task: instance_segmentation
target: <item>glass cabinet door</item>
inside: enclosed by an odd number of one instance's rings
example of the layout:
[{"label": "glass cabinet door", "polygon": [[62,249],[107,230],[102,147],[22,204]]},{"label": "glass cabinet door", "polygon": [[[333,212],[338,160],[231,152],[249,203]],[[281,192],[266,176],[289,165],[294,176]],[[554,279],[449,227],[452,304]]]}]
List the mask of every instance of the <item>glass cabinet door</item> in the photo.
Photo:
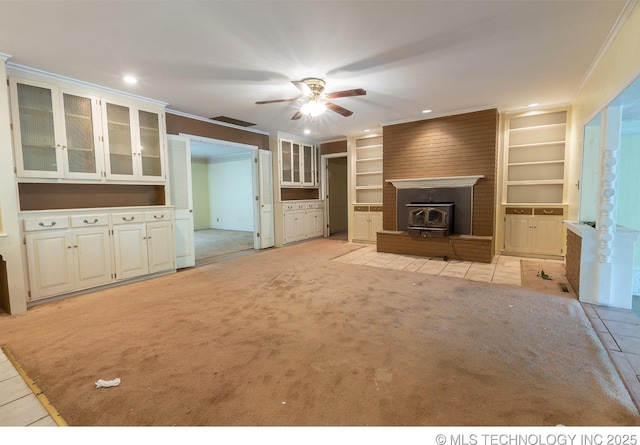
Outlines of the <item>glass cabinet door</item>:
[{"label": "glass cabinet door", "polygon": [[162,177],[161,147],[160,136],[160,116],[156,113],[140,110],[138,111],[140,138],[140,152],[141,158],[142,176]]},{"label": "glass cabinet door", "polygon": [[64,124],[66,140],[66,159],[69,176],[76,177],[97,177],[101,174],[98,169],[98,161],[96,156],[95,127],[95,122],[92,98],[88,97],[83,97],[67,93],[63,93]]},{"label": "glass cabinet door", "polygon": [[61,162],[60,145],[57,141],[55,124],[56,106],[54,99],[54,91],[50,88],[20,82],[16,82],[14,93],[17,98],[17,110],[14,109],[14,117],[17,111],[16,119],[19,127],[19,132],[14,128],[16,139],[19,176],[61,177],[63,173]]},{"label": "glass cabinet door", "polygon": [[314,154],[313,146],[307,145],[303,145],[303,185],[315,185],[314,176],[315,169]]},{"label": "glass cabinet door", "polygon": [[132,145],[132,139],[130,109],[125,106],[110,103],[106,103],[106,122],[107,130],[106,147],[108,151],[109,169],[108,173],[111,175],[119,175],[134,176],[134,153]]},{"label": "glass cabinet door", "polygon": [[300,162],[301,148],[300,144],[293,143],[292,162],[292,174],[294,183],[299,184],[300,182]]},{"label": "glass cabinet door", "polygon": [[281,160],[282,164],[281,169],[281,183],[291,183],[293,179],[292,170],[292,143],[289,141],[281,141]]}]

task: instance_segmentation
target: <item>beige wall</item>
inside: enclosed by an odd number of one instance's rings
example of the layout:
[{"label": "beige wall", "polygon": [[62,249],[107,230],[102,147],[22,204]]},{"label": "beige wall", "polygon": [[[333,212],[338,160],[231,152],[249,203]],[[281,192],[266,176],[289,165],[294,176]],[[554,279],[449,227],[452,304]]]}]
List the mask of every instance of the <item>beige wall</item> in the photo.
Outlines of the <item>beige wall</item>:
[{"label": "beige wall", "polygon": [[578,218],[579,190],[576,184],[580,178],[582,159],[582,142],[584,125],[628,86],[640,73],[640,6],[636,4],[622,27],[613,41],[603,54],[601,58],[572,102],[570,146],[570,166],[568,186],[569,219],[574,220]]}]

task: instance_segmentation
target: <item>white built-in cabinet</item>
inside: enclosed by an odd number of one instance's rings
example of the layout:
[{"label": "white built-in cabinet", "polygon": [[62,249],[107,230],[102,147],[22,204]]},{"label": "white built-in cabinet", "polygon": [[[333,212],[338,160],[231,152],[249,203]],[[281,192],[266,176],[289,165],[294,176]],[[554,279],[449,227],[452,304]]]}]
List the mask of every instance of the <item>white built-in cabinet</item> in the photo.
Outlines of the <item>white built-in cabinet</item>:
[{"label": "white built-in cabinet", "polygon": [[324,202],[321,200],[314,200],[310,201],[306,201],[284,202],[279,204],[283,222],[282,244],[286,244],[311,238],[320,237],[324,235]]},{"label": "white built-in cabinet", "polygon": [[52,178],[76,180],[119,180],[157,182],[165,182],[164,139],[164,107],[128,99],[105,97],[98,92],[78,87],[74,89],[73,85],[11,76],[9,81],[17,178]]},{"label": "white built-in cabinet", "polygon": [[361,242],[376,243],[377,233],[383,229],[383,214],[381,206],[370,206],[356,205],[354,207],[353,220],[353,232],[352,239],[356,242]]},{"label": "white built-in cabinet", "polygon": [[506,116],[504,128],[504,160],[502,172],[502,207],[504,224],[502,253],[529,256],[555,257],[564,255],[565,247],[565,231],[562,221],[566,212],[567,178],[567,159],[568,109],[553,109],[514,114]]},{"label": "white built-in cabinet", "polygon": [[33,212],[23,217],[24,241],[28,267],[30,300],[34,301],[53,296],[60,295],[146,275],[175,270],[173,223],[173,211],[168,208],[156,208],[134,209],[129,208],[58,212]]},{"label": "white built-in cabinet", "polygon": [[117,213],[112,215],[114,240],[116,279],[126,279],[170,269],[175,267],[174,240],[171,210],[155,210],[154,211]]},{"label": "white built-in cabinet", "polygon": [[278,158],[279,166],[279,182],[282,187],[318,187],[317,172],[317,156],[316,145],[299,140],[279,138],[278,142],[279,154]]},{"label": "white built-in cabinet", "polygon": [[537,255],[560,256],[564,254],[564,243],[563,208],[557,208],[507,207],[505,211],[505,240],[504,251],[509,253],[532,254]]}]

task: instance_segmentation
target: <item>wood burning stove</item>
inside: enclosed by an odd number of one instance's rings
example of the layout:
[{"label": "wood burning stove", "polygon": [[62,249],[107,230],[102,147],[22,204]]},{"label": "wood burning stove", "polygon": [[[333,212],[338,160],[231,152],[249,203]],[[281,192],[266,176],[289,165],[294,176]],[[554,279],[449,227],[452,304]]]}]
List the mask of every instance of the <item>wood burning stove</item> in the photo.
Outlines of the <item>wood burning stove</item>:
[{"label": "wood burning stove", "polygon": [[406,205],[408,214],[407,227],[409,235],[413,236],[428,237],[445,237],[449,235],[453,226],[453,213],[454,203],[427,203],[413,202]]}]

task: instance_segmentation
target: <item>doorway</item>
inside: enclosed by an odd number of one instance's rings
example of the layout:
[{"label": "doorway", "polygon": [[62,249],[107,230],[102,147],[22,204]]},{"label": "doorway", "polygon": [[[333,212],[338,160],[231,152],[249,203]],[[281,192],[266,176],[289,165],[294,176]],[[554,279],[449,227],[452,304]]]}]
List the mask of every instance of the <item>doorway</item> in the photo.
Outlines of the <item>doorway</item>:
[{"label": "doorway", "polygon": [[336,239],[341,239],[348,240],[348,196],[347,181],[348,173],[346,152],[332,155],[324,155],[322,159],[324,166],[324,187],[326,202],[325,208],[326,213],[325,217],[327,222],[327,236]]},{"label": "doorway", "polygon": [[255,224],[257,220],[254,200],[255,174],[254,159],[257,155],[257,147],[189,135],[190,140],[192,181],[195,265],[200,266],[230,255],[253,252],[258,229]]}]

